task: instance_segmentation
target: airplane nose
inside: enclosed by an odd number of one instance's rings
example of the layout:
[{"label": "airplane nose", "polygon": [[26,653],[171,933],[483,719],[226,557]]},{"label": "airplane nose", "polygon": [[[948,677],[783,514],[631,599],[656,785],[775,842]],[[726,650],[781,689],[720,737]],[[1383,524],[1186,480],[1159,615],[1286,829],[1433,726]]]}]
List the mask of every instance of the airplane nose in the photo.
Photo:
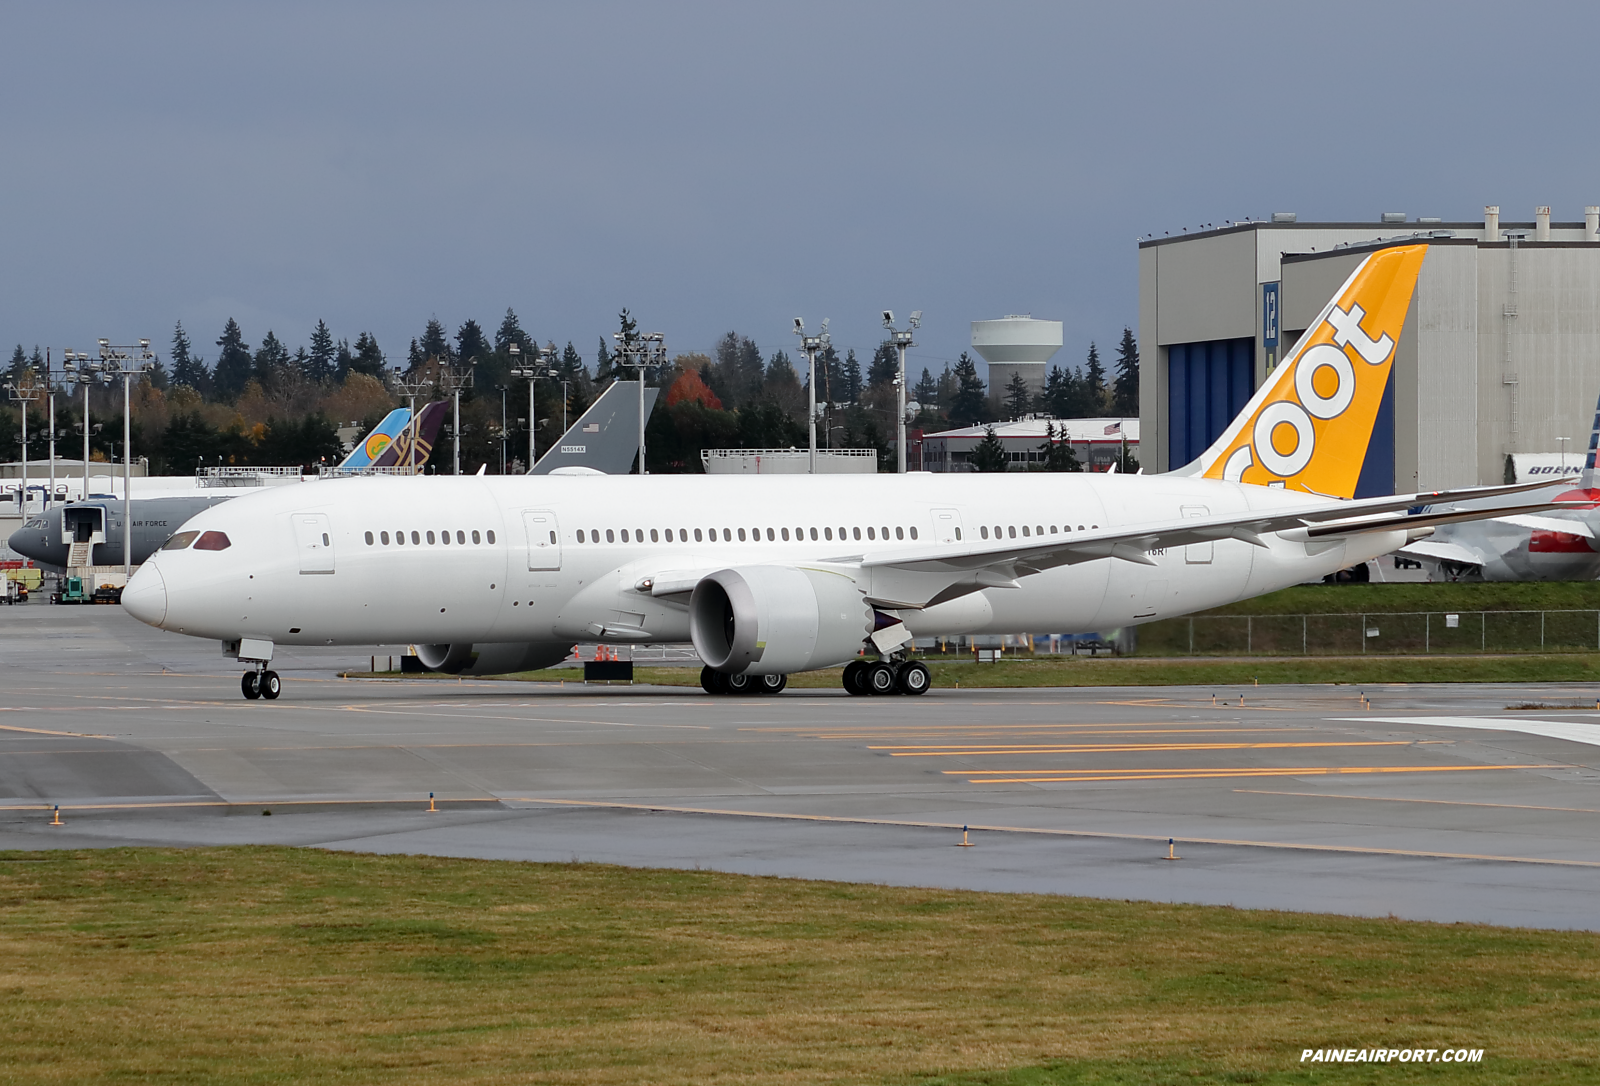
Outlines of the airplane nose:
[{"label": "airplane nose", "polygon": [[7,540],[7,546],[13,551],[35,561],[44,561],[36,544],[40,533],[38,529],[31,529],[24,527],[11,534]]},{"label": "airplane nose", "polygon": [[121,597],[121,604],[126,611],[138,620],[153,626],[160,626],[165,619],[167,608],[167,595],[164,579],[152,563],[147,562],[138,569],[125,587]]}]

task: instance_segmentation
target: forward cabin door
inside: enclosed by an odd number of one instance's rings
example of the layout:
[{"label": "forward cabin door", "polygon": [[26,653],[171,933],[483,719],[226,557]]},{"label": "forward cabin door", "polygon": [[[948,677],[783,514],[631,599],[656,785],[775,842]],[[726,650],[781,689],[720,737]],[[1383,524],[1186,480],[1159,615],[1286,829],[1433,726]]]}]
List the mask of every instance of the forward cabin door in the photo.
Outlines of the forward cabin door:
[{"label": "forward cabin door", "polygon": [[[1215,544],[1212,540],[1201,543],[1192,543],[1185,547],[1185,564],[1210,564],[1213,560]],[[1181,512],[1184,519],[1201,519],[1210,515],[1206,506],[1182,506]]]},{"label": "forward cabin door", "polygon": [[327,514],[300,513],[291,515],[299,558],[300,574],[331,574],[335,572],[331,525]]},{"label": "forward cabin door", "polygon": [[946,508],[932,510],[936,541],[940,543],[956,543],[962,541],[962,523],[958,510]]},{"label": "forward cabin door", "polygon": [[528,546],[528,571],[552,571],[561,569],[561,549],[558,522],[554,512],[542,510],[523,511],[523,516]]}]

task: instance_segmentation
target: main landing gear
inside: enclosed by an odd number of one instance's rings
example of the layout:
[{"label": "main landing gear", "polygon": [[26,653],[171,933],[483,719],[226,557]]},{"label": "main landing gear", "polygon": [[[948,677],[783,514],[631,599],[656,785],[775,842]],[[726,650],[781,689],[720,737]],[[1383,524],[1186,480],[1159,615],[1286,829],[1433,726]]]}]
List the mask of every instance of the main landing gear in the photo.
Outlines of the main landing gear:
[{"label": "main landing gear", "polygon": [[859,660],[846,664],[842,678],[843,686],[849,694],[858,696],[899,694],[920,696],[931,687],[931,675],[926,666],[917,661],[887,659],[874,662]]},{"label": "main landing gear", "polygon": [[706,693],[717,694],[749,695],[756,694],[777,694],[787,686],[787,675],[732,675],[717,671],[709,666],[702,666],[701,684]]},{"label": "main landing gear", "polygon": [[241,690],[245,699],[252,700],[263,698],[267,700],[275,700],[280,696],[282,687],[281,680],[276,672],[269,670],[246,672],[241,679]]}]

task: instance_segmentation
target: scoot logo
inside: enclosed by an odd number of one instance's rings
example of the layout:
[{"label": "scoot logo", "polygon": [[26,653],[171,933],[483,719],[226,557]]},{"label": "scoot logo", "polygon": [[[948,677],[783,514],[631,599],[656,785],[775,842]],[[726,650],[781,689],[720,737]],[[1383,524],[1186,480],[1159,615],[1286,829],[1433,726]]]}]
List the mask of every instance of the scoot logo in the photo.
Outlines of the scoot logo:
[{"label": "scoot logo", "polygon": [[[1425,246],[1409,246],[1371,256],[1301,342],[1305,345],[1254,401],[1257,410],[1218,444],[1233,445],[1205,474],[1231,481],[1283,486],[1342,497],[1353,495],[1395,350]],[[1318,457],[1319,445],[1330,445],[1327,456]]]}]

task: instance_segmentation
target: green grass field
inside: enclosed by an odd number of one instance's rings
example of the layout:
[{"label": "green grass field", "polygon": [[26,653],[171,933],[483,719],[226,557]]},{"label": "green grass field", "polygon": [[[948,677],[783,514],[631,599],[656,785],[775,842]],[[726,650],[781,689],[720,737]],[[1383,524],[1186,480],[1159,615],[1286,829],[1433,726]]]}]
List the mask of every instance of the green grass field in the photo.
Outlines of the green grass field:
[{"label": "green grass field", "polygon": [[[1600,935],[1019,895],[980,894],[603,867],[375,856],[270,848],[0,853],[0,1063],[7,1083],[868,1083],[916,1084],[1437,1082],[1600,1082]],[[1484,1048],[1485,1062],[1458,1070],[1440,1065],[1301,1066],[1305,1047]]]}]

